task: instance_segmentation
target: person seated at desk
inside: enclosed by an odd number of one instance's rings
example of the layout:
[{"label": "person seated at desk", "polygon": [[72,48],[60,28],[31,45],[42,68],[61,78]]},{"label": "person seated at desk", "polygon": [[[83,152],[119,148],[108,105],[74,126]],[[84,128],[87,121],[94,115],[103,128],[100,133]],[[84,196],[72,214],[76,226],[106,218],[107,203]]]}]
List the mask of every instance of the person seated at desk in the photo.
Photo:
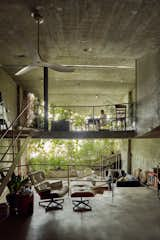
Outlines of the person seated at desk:
[{"label": "person seated at desk", "polygon": [[107,124],[107,115],[105,114],[103,108],[100,112],[100,116],[98,118],[94,118],[93,116],[93,118],[89,118],[87,121],[87,124],[88,130],[90,125],[95,125],[97,130],[99,130],[99,129]]}]

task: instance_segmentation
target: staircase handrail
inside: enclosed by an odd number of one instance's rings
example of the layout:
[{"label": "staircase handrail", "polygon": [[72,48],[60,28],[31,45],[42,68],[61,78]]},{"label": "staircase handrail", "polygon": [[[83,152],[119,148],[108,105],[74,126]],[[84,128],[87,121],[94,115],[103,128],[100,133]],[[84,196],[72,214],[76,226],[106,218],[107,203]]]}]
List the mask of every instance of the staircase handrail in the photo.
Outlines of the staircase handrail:
[{"label": "staircase handrail", "polygon": [[13,125],[14,127],[14,125],[17,121],[23,114],[28,108],[30,105],[30,103],[28,103],[20,113],[12,122],[10,125],[2,135],[0,138],[1,141],[5,136],[6,136],[9,131],[9,130]]},{"label": "staircase handrail", "polygon": [[3,192],[5,188],[6,187],[9,180],[15,168],[17,163],[24,151],[27,143],[28,143],[29,139],[29,137],[27,137],[20,150],[15,158],[13,163],[12,164],[8,169],[7,175],[5,176],[0,186],[0,197]]},{"label": "staircase handrail", "polygon": [[21,130],[17,135],[13,141],[14,142],[11,142],[6,151],[3,155],[1,159],[0,158],[0,162],[2,162],[4,158],[5,158],[9,151],[12,146],[15,146],[16,142],[21,134],[22,132]]},{"label": "staircase handrail", "polygon": [[[121,156],[121,153],[119,152],[116,153],[109,156],[105,159],[103,161],[103,166],[107,165],[105,163],[105,161],[113,160],[111,159],[115,159],[118,157],[116,156]],[[97,167],[99,164],[99,160],[97,163]],[[96,163],[95,162],[95,164],[96,164]]]}]

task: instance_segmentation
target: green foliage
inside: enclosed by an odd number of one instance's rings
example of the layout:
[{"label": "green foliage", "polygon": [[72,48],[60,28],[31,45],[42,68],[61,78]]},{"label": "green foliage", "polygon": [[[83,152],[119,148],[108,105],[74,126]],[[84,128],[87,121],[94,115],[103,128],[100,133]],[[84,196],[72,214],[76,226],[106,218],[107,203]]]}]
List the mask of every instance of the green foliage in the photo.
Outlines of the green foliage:
[{"label": "green foliage", "polygon": [[[109,139],[97,140],[61,140],[57,139],[51,140],[35,140],[34,138],[28,148],[29,150],[29,163],[32,164],[32,170],[38,170],[41,168],[47,172],[51,169],[58,169],[56,168],[66,169],[68,164],[73,164],[77,165],[84,164],[92,164],[96,163],[101,160],[101,155],[108,156],[113,152],[116,152],[117,148],[117,144],[116,141],[108,140]],[[70,119],[72,122],[72,127],[76,129],[83,129],[85,125],[85,116],[81,115],[66,107],[66,109],[59,107],[57,107],[52,104],[49,107],[49,115],[53,116],[52,120],[66,120]],[[113,110],[111,107],[110,111],[112,114]],[[39,109],[37,109],[37,113],[39,113]]]},{"label": "green foliage", "polygon": [[[62,169],[66,169],[68,164],[73,164],[77,165],[84,164],[92,164],[96,163],[101,160],[101,155],[110,156],[111,152],[116,151],[116,142],[111,140],[106,139],[102,140],[61,140],[32,140],[28,148],[30,153],[29,154],[30,156],[29,163],[32,164],[32,170],[37,170],[41,168],[47,172],[51,169],[56,169],[60,168]],[[47,145],[50,148],[46,148]],[[40,167],[39,164],[43,164]]]},{"label": "green foliage", "polygon": [[49,113],[53,116],[53,119],[57,121],[62,120],[66,120],[70,119],[72,122],[72,126],[75,128],[82,128],[85,124],[85,116],[84,116],[72,111],[71,109],[67,108],[65,109],[60,107],[56,107],[52,104],[51,104],[49,109]]},{"label": "green foliage", "polygon": [[13,172],[11,179],[8,183],[7,185],[10,192],[11,193],[17,193],[20,189],[21,187],[26,185],[28,182],[28,178],[22,179],[20,175],[15,175]]},{"label": "green foliage", "polygon": [[51,103],[49,110],[50,114],[52,114],[56,119],[57,120],[66,120],[71,118],[72,112],[70,109],[65,109],[60,107],[56,107],[52,104]]},{"label": "green foliage", "polygon": [[77,114],[72,114],[72,118],[73,124],[72,124],[74,128],[80,128],[84,126],[85,124],[85,117],[80,115],[76,113]]}]

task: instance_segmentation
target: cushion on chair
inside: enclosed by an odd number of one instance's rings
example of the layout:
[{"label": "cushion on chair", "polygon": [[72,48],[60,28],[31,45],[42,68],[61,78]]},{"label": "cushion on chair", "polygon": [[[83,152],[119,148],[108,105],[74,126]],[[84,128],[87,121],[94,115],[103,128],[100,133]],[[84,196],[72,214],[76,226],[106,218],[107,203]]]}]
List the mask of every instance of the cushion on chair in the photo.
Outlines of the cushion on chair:
[{"label": "cushion on chair", "polygon": [[58,198],[63,197],[68,191],[68,186],[65,186],[63,187],[59,190],[55,190],[51,191],[51,189],[38,190],[38,194],[39,194],[41,199],[45,199]]},{"label": "cushion on chair", "polygon": [[52,189],[58,189],[62,188],[62,181],[60,180],[46,180],[45,175],[43,171],[37,171],[35,172],[34,172],[30,174],[29,175],[30,178],[32,183],[37,189],[42,190],[50,187]]},{"label": "cushion on chair", "polygon": [[69,189],[68,186],[63,186],[62,188],[58,190],[54,190],[53,193],[51,190],[51,194],[53,194],[55,198],[58,197],[56,198],[61,197],[62,197],[67,193]]},{"label": "cushion on chair", "polygon": [[37,190],[43,190],[49,188],[51,189],[50,184],[49,185],[48,181],[44,181],[44,182],[37,184],[34,185]]},{"label": "cushion on chair", "polygon": [[94,197],[95,193],[94,192],[90,187],[91,186],[83,185],[74,185],[71,189],[71,197]]},{"label": "cushion on chair", "polygon": [[41,199],[50,199],[51,194],[50,196],[51,192],[50,189],[46,189],[42,190],[39,190],[37,191]]},{"label": "cushion on chair", "polygon": [[45,176],[43,171],[34,171],[36,172],[31,172],[33,173],[29,174],[29,176],[33,185],[35,185],[44,181],[45,180]]},{"label": "cushion on chair", "polygon": [[104,183],[100,183],[95,186],[92,187],[92,191],[93,190],[95,194],[101,194],[105,193],[103,192],[110,189],[109,188],[108,184],[103,182]]},{"label": "cushion on chair", "polygon": [[63,185],[62,186],[62,181],[60,180],[55,180],[51,181],[48,181],[49,185],[50,185],[51,189],[61,189]]}]

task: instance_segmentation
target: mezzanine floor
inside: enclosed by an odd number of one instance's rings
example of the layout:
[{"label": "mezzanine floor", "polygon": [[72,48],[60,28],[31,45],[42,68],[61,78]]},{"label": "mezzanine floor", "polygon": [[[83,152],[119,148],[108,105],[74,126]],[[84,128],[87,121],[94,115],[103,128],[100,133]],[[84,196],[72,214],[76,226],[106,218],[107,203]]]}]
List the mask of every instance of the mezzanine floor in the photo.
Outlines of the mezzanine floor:
[{"label": "mezzanine floor", "polygon": [[93,208],[91,212],[74,212],[72,209],[71,199],[66,196],[63,210],[53,210],[46,213],[44,208],[38,206],[38,202],[37,195],[35,195],[35,207],[33,217],[24,218],[16,217],[9,218],[0,224],[0,239],[5,240],[49,240],[53,239],[60,240],[106,240],[130,240],[153,240],[160,240],[160,200],[156,197],[156,193],[146,188],[140,187],[138,188],[115,188],[113,199],[112,197],[112,193],[106,191],[104,195],[98,195],[94,198],[92,198],[90,202]]},{"label": "mezzanine floor", "polygon": [[[120,139],[127,138],[125,139],[137,137],[136,136],[136,132],[134,130],[118,131],[100,130],[102,131],[48,131],[33,129],[27,129],[23,130],[15,130],[14,133],[10,130],[8,132],[5,136],[7,138],[12,138],[12,136],[16,137],[19,133],[19,131],[21,131],[20,138],[25,138],[28,136],[33,137],[31,138],[50,139],[93,139],[112,138],[116,138]],[[5,132],[5,130],[0,134],[2,137]]]}]

